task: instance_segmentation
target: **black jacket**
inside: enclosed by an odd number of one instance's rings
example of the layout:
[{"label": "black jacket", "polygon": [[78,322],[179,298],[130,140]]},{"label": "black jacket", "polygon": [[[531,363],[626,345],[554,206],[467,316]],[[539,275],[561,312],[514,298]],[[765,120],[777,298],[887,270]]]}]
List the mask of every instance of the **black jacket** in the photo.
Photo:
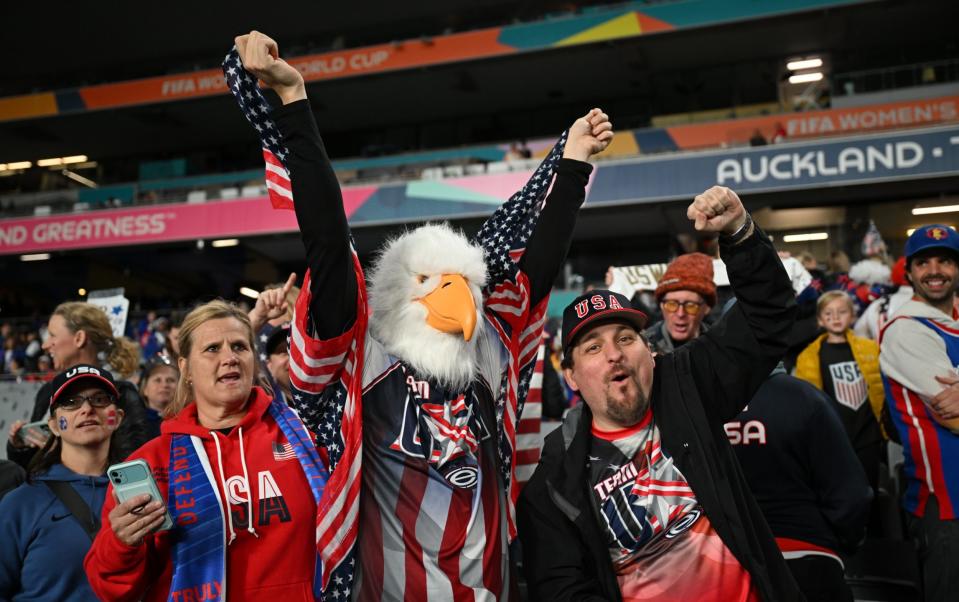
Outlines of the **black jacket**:
[{"label": "black jacket", "polygon": [[[723,424],[738,414],[782,356],[795,309],[793,291],[774,248],[759,229],[737,247],[722,246],[722,255],[739,302],[709,331],[674,352],[656,357],[651,406],[664,449],[674,458],[720,538],[749,573],[764,602],[803,600],[755,500],[725,435]],[[548,435],[538,469],[523,490],[518,507],[519,530],[531,600],[622,600],[605,539],[590,507],[587,469],[592,415],[585,404],[568,415],[562,428]]]},{"label": "black jacket", "polygon": [[[121,397],[117,407],[125,412],[120,426],[114,436],[120,455],[124,458],[152,438],[148,422],[146,406],[135,385],[127,381],[121,380],[116,382]],[[37,393],[30,421],[33,422],[41,420],[49,416],[50,399],[52,392],[52,381],[44,384]],[[38,449],[33,447],[19,448],[13,446],[7,441],[7,457],[26,469]]]},{"label": "black jacket", "polygon": [[12,461],[6,460],[0,460],[0,500],[7,493],[16,488],[26,480],[26,474],[24,469]]}]

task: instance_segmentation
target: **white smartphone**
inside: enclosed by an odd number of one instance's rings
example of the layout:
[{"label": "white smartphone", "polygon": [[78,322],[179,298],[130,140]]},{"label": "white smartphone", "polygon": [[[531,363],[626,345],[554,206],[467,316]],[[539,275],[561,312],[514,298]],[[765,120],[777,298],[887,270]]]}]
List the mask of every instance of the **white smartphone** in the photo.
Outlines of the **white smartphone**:
[{"label": "white smartphone", "polygon": [[[153,500],[164,500],[152,475],[149,464],[142,458],[109,466],[107,473],[118,499],[121,503],[138,495],[146,493],[150,495]],[[157,530],[166,530],[172,527],[172,519],[167,509],[164,521]]]}]

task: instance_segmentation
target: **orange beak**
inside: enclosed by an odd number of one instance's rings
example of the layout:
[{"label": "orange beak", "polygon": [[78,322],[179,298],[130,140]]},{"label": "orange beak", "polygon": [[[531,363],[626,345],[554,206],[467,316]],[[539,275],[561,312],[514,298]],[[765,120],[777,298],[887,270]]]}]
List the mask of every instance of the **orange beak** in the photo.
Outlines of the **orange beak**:
[{"label": "orange beak", "polygon": [[470,340],[475,330],[477,313],[474,298],[464,277],[457,274],[443,274],[440,283],[432,292],[417,300],[426,306],[428,313],[425,323],[442,332],[452,334],[462,334],[466,341]]}]

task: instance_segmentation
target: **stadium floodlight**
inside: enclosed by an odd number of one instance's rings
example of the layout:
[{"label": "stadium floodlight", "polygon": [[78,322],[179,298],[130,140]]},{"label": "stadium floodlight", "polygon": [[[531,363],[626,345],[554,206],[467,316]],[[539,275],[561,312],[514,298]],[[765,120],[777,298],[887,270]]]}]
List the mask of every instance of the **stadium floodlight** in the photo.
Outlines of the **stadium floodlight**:
[{"label": "stadium floodlight", "polygon": [[251,288],[245,286],[240,288],[239,293],[249,298],[256,299],[259,297],[259,292]]},{"label": "stadium floodlight", "polygon": [[79,288],[78,291],[78,295],[82,297],[87,295],[87,290],[84,288]]},{"label": "stadium floodlight", "polygon": [[21,161],[17,162],[12,162],[5,165],[5,170],[10,170],[29,169],[33,164],[29,161]]},{"label": "stadium floodlight", "polygon": [[230,239],[220,239],[211,241],[211,246],[215,248],[222,248],[231,247],[239,245],[239,239],[234,238]]},{"label": "stadium floodlight", "polygon": [[51,158],[41,159],[36,162],[39,167],[52,167],[70,164],[87,162],[88,158],[86,155],[76,155],[72,156]]},{"label": "stadium floodlight", "polygon": [[49,260],[51,256],[49,253],[38,253],[34,254],[26,254],[20,256],[20,260],[25,262],[34,261],[40,261]]},{"label": "stadium floodlight", "polygon": [[788,62],[786,66],[788,71],[798,71],[808,69],[813,69],[822,67],[823,63],[822,59],[818,57],[812,57],[812,58],[792,60]]},{"label": "stadium floodlight", "polygon": [[792,242],[801,242],[828,239],[828,232],[809,232],[811,233],[792,234],[783,236],[783,242],[789,243]]},{"label": "stadium floodlight", "polygon": [[819,72],[814,72],[810,73],[800,74],[790,76],[788,80],[790,84],[797,84],[815,82],[823,79],[823,73]]},{"label": "stadium floodlight", "polygon": [[923,215],[954,212],[959,212],[959,205],[944,205],[942,206],[920,207],[913,208],[911,211],[913,215]]}]

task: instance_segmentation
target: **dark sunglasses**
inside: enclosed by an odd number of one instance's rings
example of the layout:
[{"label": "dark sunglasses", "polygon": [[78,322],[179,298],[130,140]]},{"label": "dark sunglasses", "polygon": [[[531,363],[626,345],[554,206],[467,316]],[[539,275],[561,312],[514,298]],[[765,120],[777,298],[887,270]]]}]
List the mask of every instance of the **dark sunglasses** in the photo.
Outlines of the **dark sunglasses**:
[{"label": "dark sunglasses", "polygon": [[117,402],[116,397],[110,394],[101,392],[90,396],[76,395],[60,400],[56,404],[57,407],[67,410],[75,410],[82,406],[85,402],[89,403],[92,408],[104,408]]},{"label": "dark sunglasses", "polygon": [[682,302],[674,300],[665,300],[661,302],[662,307],[667,313],[676,313],[681,305],[688,315],[697,315],[700,311],[703,304],[702,302],[688,301]]}]

